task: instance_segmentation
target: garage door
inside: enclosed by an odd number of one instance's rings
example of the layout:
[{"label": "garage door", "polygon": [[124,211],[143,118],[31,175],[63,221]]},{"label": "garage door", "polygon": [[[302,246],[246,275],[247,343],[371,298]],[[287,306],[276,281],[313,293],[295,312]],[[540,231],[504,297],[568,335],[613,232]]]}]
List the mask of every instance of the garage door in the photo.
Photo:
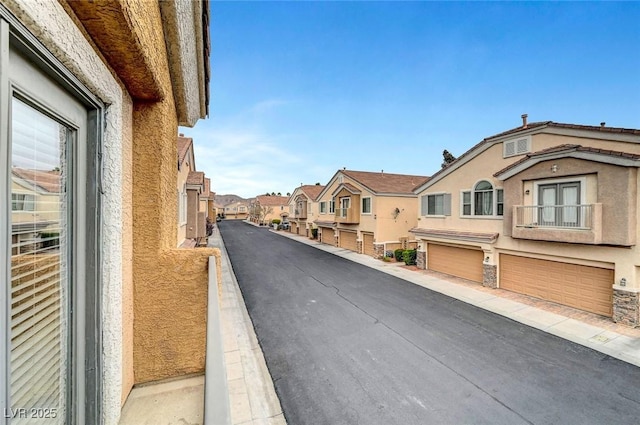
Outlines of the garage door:
[{"label": "garage door", "polygon": [[334,246],[333,245],[335,244],[334,231],[332,228],[319,227],[319,240],[322,244],[323,243]]},{"label": "garage door", "polygon": [[480,283],[483,283],[483,251],[435,244],[428,244],[427,250],[428,254],[428,269],[463,278]]},{"label": "garage door", "polygon": [[555,302],[583,310],[610,317],[612,313],[612,301],[614,277],[614,270],[607,269],[503,254],[500,254],[500,288]]},{"label": "garage door", "polygon": [[357,251],[357,234],[354,232],[343,231],[339,231],[339,247],[353,251]]},{"label": "garage door", "polygon": [[362,233],[363,239],[363,253],[367,255],[374,256],[374,235],[372,234],[366,233]]},{"label": "garage door", "polygon": [[297,234],[298,232],[298,227],[296,222],[291,222],[290,227],[291,225],[291,232]]}]

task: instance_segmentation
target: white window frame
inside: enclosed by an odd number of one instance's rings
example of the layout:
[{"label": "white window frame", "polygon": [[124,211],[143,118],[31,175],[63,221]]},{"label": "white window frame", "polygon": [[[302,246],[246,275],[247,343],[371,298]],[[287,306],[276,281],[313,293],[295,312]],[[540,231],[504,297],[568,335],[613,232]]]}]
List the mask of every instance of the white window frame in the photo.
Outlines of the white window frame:
[{"label": "white window frame", "polygon": [[327,202],[329,202],[329,214],[334,214],[335,212],[335,201],[336,200],[332,199],[331,200]]},{"label": "white window frame", "polygon": [[179,223],[181,227],[187,224],[187,208],[188,200],[186,188],[186,185],[184,185],[179,195],[180,199],[179,200]]},{"label": "white window frame", "polygon": [[[436,192],[426,193],[420,196],[420,215],[425,217],[436,218],[442,218],[450,216],[451,205],[447,208],[446,204],[448,198],[449,204],[451,201],[451,197],[449,193],[444,191],[440,192]],[[428,207],[429,209],[429,197],[439,197],[442,196],[442,214],[429,214]],[[422,204],[422,199],[426,197],[426,211],[423,211]],[[449,214],[446,214],[447,210],[449,210]]]},{"label": "white window frame", "polygon": [[319,210],[320,214],[326,214],[327,212],[327,201],[321,201],[319,204]]},{"label": "white window frame", "polygon": [[[7,70],[2,77],[3,83],[0,87],[0,122],[10,122],[9,109],[13,98],[19,98],[74,131],[77,138],[66,147],[69,153],[67,163],[70,172],[67,189],[73,203],[67,242],[70,256],[68,273],[71,285],[71,314],[67,328],[71,341],[68,362],[69,380],[68,410],[64,423],[100,423],[103,414],[102,299],[102,263],[101,242],[102,227],[101,208],[103,131],[104,127],[105,107],[59,60],[0,3],[0,69]],[[0,281],[10,281],[11,274],[7,262],[11,255],[8,213],[11,209],[9,184],[4,179],[10,179],[10,167],[0,166],[0,197],[8,207],[0,211]],[[9,347],[0,348],[0,399],[4,401],[8,398]],[[28,56],[29,73],[19,76],[9,73],[9,51],[14,50]],[[0,133],[0,164],[9,164],[9,132],[6,125]],[[76,123],[70,110],[80,106],[86,114],[86,121]],[[42,90],[53,84],[62,96],[54,99],[50,89]],[[4,304],[6,298],[0,297],[4,301],[0,307],[0,314],[6,316],[8,306]],[[77,104],[70,106],[64,97],[72,98]],[[2,328],[3,338],[8,334]],[[25,79],[31,79],[26,85]]]},{"label": "white window frame", "polygon": [[[362,197],[361,200],[361,214],[364,215],[371,215],[372,213],[372,197],[370,196],[366,196],[368,197]],[[369,199],[369,211],[367,212],[365,212],[364,203],[365,200]]]},{"label": "white window frame", "polygon": [[[470,189],[465,189],[460,191],[460,195],[459,214],[461,218],[476,219],[504,219],[504,189],[501,187],[497,187],[496,184],[489,179],[479,179],[474,183]],[[485,181],[491,184],[492,188],[492,215],[475,215],[475,188],[481,181]],[[503,195],[503,215],[497,215],[498,209],[497,195],[498,191],[502,191]],[[470,193],[470,214],[464,214],[464,193]]]},{"label": "white window frame", "polygon": [[560,184],[565,183],[580,182],[580,200],[581,204],[587,204],[586,190],[587,180],[587,176],[581,176],[579,177],[575,177],[552,179],[539,180],[533,182],[533,205],[537,206],[539,199],[539,186],[551,184]]}]

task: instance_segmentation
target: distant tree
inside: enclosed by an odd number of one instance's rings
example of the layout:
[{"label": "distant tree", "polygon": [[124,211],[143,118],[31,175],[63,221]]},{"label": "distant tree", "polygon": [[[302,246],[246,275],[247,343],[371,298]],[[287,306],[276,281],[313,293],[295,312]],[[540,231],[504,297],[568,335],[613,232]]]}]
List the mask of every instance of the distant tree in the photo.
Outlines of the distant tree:
[{"label": "distant tree", "polygon": [[266,192],[268,193],[265,193],[265,196],[271,196],[270,193]]},{"label": "distant tree", "polygon": [[442,168],[444,168],[448,166],[451,163],[456,160],[456,157],[452,155],[449,151],[445,149],[443,152],[443,162],[441,165]]},{"label": "distant tree", "polygon": [[316,186],[320,186],[321,185],[320,182],[316,182],[315,184]]},{"label": "distant tree", "polygon": [[265,207],[259,206],[257,206],[256,211],[259,222],[259,223],[264,224],[267,215],[271,214],[273,212],[273,208],[271,207],[263,206]]},{"label": "distant tree", "polygon": [[278,191],[277,196],[282,196],[281,192],[279,192]]},{"label": "distant tree", "polygon": [[277,193],[273,192],[272,191],[271,196],[276,196],[276,194]]},{"label": "distant tree", "polygon": [[288,191],[286,194],[287,197],[290,197],[291,195],[290,191],[289,193]]}]

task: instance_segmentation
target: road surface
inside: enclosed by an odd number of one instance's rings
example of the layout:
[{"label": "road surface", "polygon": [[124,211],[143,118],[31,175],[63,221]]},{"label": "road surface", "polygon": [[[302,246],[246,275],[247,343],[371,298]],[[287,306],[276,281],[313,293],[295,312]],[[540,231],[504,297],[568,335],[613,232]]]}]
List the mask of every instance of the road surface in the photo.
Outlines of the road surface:
[{"label": "road surface", "polygon": [[640,368],[394,277],[239,221],[222,221],[219,227],[288,422],[292,425],[353,424],[371,425],[410,424],[630,424],[640,422]]}]

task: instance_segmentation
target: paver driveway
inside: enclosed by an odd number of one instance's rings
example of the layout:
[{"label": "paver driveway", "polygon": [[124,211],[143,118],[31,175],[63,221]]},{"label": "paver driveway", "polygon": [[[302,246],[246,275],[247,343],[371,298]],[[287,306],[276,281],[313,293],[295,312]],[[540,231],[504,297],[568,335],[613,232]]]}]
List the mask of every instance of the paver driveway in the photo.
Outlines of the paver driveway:
[{"label": "paver driveway", "polygon": [[385,424],[637,424],[640,416],[640,368],[388,275],[241,222],[221,222],[219,227],[289,424]]}]

